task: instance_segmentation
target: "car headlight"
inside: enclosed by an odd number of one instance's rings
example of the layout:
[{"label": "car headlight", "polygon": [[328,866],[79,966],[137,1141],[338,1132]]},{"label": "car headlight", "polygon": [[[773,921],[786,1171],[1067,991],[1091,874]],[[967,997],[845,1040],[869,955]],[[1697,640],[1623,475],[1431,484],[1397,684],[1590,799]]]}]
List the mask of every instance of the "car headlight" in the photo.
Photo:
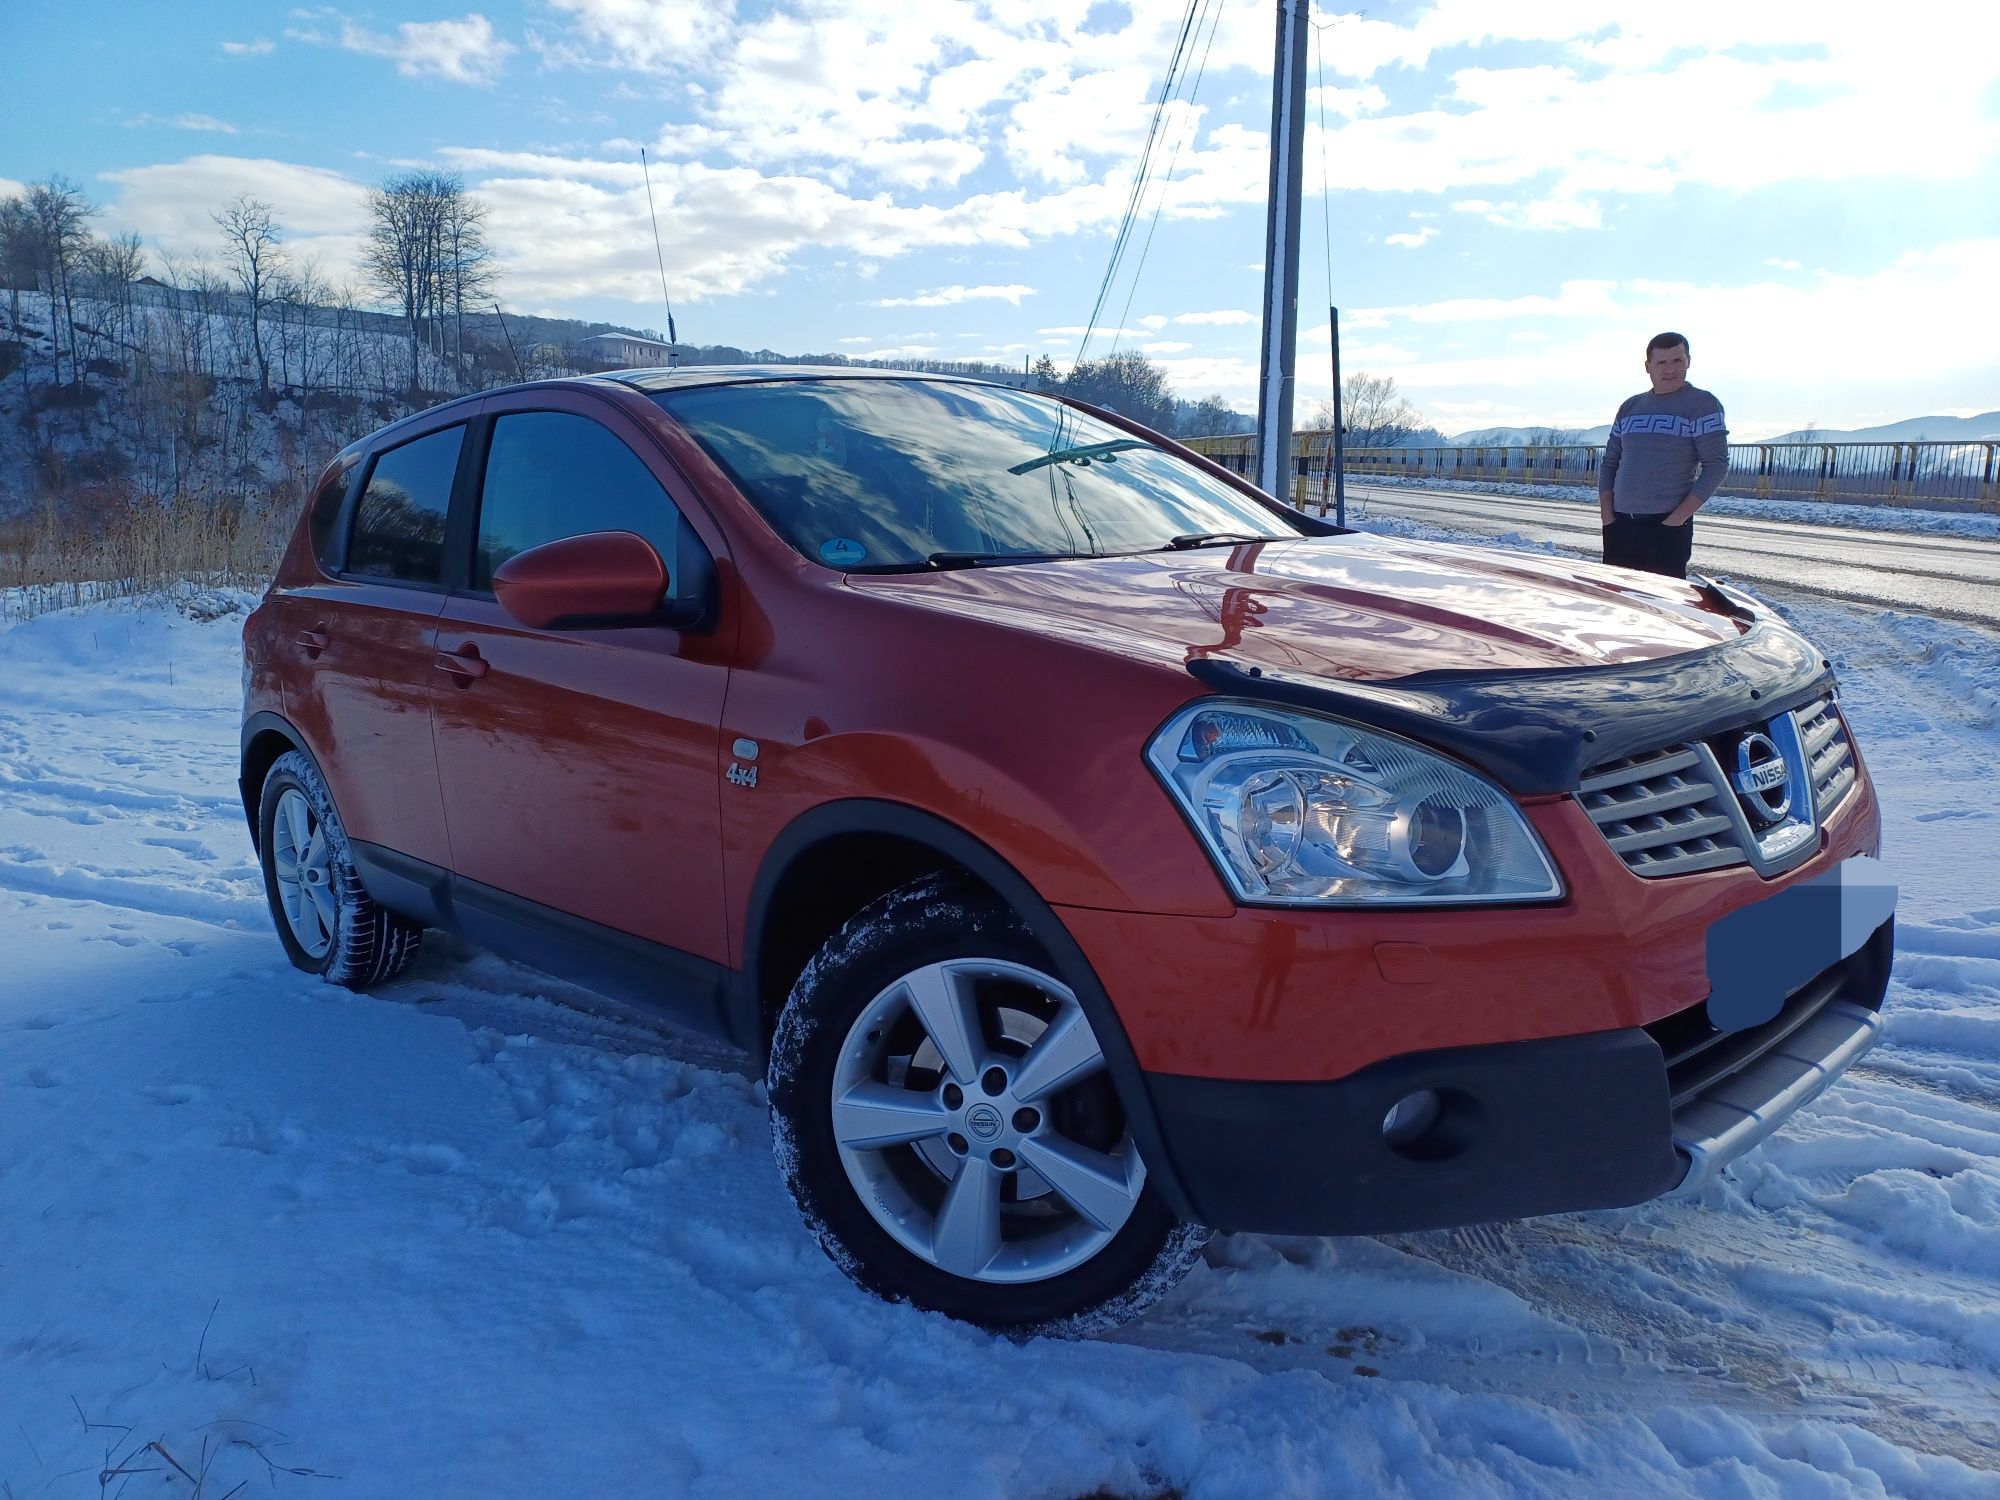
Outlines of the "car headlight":
[{"label": "car headlight", "polygon": [[1536,835],[1508,794],[1481,776],[1407,740],[1314,714],[1249,703],[1210,701],[1188,706],[1165,725],[1149,744],[1146,754],[1243,902],[1319,905],[1444,904],[1548,900],[1562,895],[1561,881]]}]

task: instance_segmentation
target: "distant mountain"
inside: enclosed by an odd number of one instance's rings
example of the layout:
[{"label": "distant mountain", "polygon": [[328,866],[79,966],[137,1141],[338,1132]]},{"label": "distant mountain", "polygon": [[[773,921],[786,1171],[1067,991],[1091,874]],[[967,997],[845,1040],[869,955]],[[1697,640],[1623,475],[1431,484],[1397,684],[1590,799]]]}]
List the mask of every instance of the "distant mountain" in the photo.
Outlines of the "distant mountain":
[{"label": "distant mountain", "polygon": [[1609,437],[1609,423],[1587,429],[1540,427],[1492,427],[1472,430],[1451,436],[1445,441],[1454,445],[1520,446],[1549,442],[1551,433],[1560,434],[1565,442],[1583,444],[1601,444]]},{"label": "distant mountain", "polygon": [[1938,416],[1918,417],[1878,426],[1852,430],[1817,429],[1808,434],[1806,428],[1765,440],[1775,442],[1818,441],[1862,442],[1965,441],[2000,438],[2000,411],[1968,417]]},{"label": "distant mountain", "polygon": [[[1883,442],[2000,440],[2000,410],[1970,417],[1930,416],[1907,419],[1886,425],[1850,430],[1826,429],[1801,429],[1757,441],[1780,443],[1806,441],[1854,442]],[[1554,429],[1547,427],[1493,427],[1470,430],[1444,439],[1450,445],[1522,446],[1547,441],[1550,431],[1561,431],[1572,443],[1603,444],[1609,436],[1609,424],[1584,429]]]}]

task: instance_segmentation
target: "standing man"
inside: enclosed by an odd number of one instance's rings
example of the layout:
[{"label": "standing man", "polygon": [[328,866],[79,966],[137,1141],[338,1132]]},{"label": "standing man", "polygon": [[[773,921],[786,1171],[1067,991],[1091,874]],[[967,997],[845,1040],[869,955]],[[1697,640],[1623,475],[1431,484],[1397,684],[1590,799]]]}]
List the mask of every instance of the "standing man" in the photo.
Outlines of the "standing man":
[{"label": "standing man", "polygon": [[1604,562],[1675,577],[1684,577],[1691,552],[1694,513],[1712,496],[1728,470],[1727,431],[1722,407],[1715,396],[1686,382],[1691,356],[1686,338],[1677,332],[1662,332],[1648,342],[1645,363],[1651,390],[1630,397],[1619,407],[1605,449],[1600,478]]}]

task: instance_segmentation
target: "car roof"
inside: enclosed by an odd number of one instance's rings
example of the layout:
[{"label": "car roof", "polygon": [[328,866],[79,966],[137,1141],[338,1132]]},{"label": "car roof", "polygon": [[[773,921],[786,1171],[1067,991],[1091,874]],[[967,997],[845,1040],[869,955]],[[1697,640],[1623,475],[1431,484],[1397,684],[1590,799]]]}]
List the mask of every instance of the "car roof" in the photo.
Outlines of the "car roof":
[{"label": "car roof", "polygon": [[1001,384],[975,376],[845,365],[723,365],[665,368],[638,368],[581,375],[565,375],[472,392],[399,418],[351,442],[341,450],[341,457],[369,448],[393,446],[383,440],[400,435],[404,429],[428,422],[488,397],[534,388],[617,387],[649,395],[685,389],[755,382],[843,380],[919,380],[996,386]]},{"label": "car roof", "polygon": [[706,386],[772,381],[865,380],[923,380],[992,385],[999,384],[976,376],[884,368],[837,365],[765,365],[746,364],[627,369],[580,377],[583,383],[612,382],[649,394]]}]

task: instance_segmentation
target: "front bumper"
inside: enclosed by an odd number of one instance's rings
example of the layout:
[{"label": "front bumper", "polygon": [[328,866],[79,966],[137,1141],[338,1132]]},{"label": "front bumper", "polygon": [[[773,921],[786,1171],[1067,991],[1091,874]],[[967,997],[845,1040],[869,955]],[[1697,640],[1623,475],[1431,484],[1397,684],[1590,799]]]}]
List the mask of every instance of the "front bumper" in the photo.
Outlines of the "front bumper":
[{"label": "front bumper", "polygon": [[[1146,1077],[1170,1169],[1199,1221],[1223,1230],[1318,1235],[1405,1231],[1636,1204],[1671,1192],[1694,1193],[1826,1087],[1877,1038],[1893,943],[1893,920],[1883,922],[1857,949],[1792,990],[1769,1020],[1743,1029],[1717,1030],[1701,1003],[1646,1026],[1390,1057],[1334,1082],[1248,1082],[1156,1073]],[[1384,1136],[1383,1119],[1400,1100],[1428,1088],[1442,1101],[1436,1124],[1418,1141],[1393,1147]]]}]

